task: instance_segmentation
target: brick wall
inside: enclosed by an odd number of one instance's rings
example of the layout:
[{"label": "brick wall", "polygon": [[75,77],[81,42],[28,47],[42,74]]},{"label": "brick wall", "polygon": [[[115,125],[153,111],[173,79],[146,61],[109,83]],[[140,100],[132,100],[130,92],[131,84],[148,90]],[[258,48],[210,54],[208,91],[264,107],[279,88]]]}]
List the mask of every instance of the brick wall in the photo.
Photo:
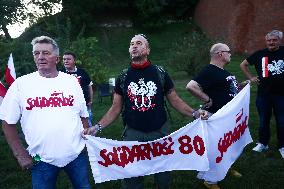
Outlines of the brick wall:
[{"label": "brick wall", "polygon": [[234,52],[241,53],[251,53],[258,49],[265,48],[264,35],[273,29],[278,29],[284,32],[284,0],[200,0],[195,10],[194,19],[197,24],[201,27],[203,31],[216,41],[228,43]]}]

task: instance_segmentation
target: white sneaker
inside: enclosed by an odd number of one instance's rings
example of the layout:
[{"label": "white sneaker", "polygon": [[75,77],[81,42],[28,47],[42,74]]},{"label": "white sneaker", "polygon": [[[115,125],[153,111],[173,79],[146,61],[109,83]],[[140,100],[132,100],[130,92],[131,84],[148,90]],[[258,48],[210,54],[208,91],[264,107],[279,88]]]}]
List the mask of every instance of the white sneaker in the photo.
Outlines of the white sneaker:
[{"label": "white sneaker", "polygon": [[[260,152],[267,151],[268,149],[268,145],[266,145],[266,146],[260,143],[257,143],[257,146],[252,149],[253,151]],[[284,150],[283,148],[283,152],[284,154]]]},{"label": "white sneaker", "polygon": [[283,147],[279,149],[280,155],[281,153],[282,158],[284,158],[284,147]]}]

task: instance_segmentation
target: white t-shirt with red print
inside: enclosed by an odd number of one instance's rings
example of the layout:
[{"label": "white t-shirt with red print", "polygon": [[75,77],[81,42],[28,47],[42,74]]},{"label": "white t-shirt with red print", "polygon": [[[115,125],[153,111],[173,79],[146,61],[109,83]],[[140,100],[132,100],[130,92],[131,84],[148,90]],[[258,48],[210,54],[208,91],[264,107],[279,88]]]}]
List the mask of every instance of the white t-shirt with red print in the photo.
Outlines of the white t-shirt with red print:
[{"label": "white t-shirt with red print", "polygon": [[16,124],[20,118],[21,126],[28,146],[27,150],[31,156],[39,155],[42,161],[59,167],[63,167],[75,159],[81,152],[86,144],[80,135],[83,129],[83,126],[80,117],[88,117],[88,114],[86,105],[82,90],[76,78],[60,71],[57,77],[53,78],[47,78],[40,76],[38,72],[34,72],[32,73],[18,78],[10,87],[4,99],[0,109],[0,119],[4,120],[9,124]]}]

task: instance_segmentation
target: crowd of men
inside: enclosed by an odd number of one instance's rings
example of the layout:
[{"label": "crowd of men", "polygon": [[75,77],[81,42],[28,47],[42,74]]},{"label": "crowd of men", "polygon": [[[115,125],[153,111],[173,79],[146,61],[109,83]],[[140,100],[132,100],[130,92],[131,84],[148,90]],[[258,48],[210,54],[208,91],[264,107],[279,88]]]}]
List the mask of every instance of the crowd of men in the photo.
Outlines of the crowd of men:
[{"label": "crowd of men", "polygon": [[[240,64],[242,70],[249,80],[239,83],[235,76],[224,69],[231,59],[231,51],[229,45],[222,43],[215,43],[210,50],[210,62],[187,84],[186,88],[189,92],[203,103],[203,109],[194,109],[186,103],[178,96],[173,82],[170,76],[163,67],[152,64],[148,57],[150,53],[150,45],[146,36],[142,34],[135,35],[130,41],[129,50],[131,64],[127,70],[123,70],[116,80],[113,97],[113,103],[104,116],[93,126],[91,109],[93,100],[92,82],[87,72],[75,65],[77,56],[74,52],[65,52],[63,56],[64,70],[59,71],[57,67],[60,61],[58,44],[51,38],[46,36],[35,37],[32,41],[34,61],[37,67],[37,71],[18,78],[10,87],[0,107],[0,118],[2,122],[2,128],[9,146],[22,169],[30,170],[32,175],[32,188],[37,189],[52,189],[56,187],[57,177],[60,171],[64,170],[70,179],[74,188],[91,188],[88,173],[88,162],[84,139],[84,135],[95,135],[116,120],[122,112],[124,125],[123,140],[145,142],[161,138],[169,134],[170,124],[165,106],[165,99],[179,112],[188,117],[206,119],[212,114],[216,112],[231,100],[241,89],[248,82],[257,84],[258,88],[256,104],[259,115],[259,142],[253,151],[262,152],[267,151],[270,137],[270,121],[273,111],[276,121],[279,153],[284,159],[284,108],[284,91],[282,87],[284,83],[284,47],[280,46],[283,35],[282,31],[274,30],[265,35],[267,48],[253,53]],[[157,188],[162,189],[170,189],[171,181],[170,172],[155,173],[154,178]],[[143,177],[122,179],[122,189],[144,189]],[[16,126],[19,120],[28,148],[25,148],[18,134]],[[220,188],[219,184],[205,179],[204,186],[210,189],[216,189]],[[233,169],[228,172],[237,177],[242,177],[241,173]],[[254,65],[257,75],[256,77],[249,71],[249,65]],[[203,172],[199,172],[197,178],[202,179]],[[141,89],[147,85],[147,90]],[[137,91],[140,86],[141,90]]]}]

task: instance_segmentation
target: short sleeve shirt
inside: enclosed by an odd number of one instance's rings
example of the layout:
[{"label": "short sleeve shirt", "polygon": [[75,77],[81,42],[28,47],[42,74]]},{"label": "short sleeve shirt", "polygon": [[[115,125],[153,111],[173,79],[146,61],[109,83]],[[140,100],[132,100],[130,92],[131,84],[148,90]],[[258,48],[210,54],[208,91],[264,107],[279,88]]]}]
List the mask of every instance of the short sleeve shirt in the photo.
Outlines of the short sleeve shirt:
[{"label": "short sleeve shirt", "polygon": [[81,117],[88,117],[87,109],[83,95],[82,89],[78,83],[76,78],[67,74],[60,72],[58,76],[54,78],[47,78],[40,76],[38,72],[35,72],[18,78],[12,84],[3,100],[0,110],[0,119],[4,120],[9,124],[16,124],[20,118],[20,121],[22,130],[25,136],[26,143],[28,144],[28,151],[31,156],[39,155],[41,157],[41,161],[60,167],[64,166],[75,159],[83,149],[85,145],[85,143],[81,136],[83,128]]},{"label": "short sleeve shirt", "polygon": [[211,64],[209,64],[196,76],[192,79],[195,81],[199,84],[203,91],[205,93],[212,99],[213,103],[213,104],[208,110],[209,112],[214,113],[216,112],[231,100],[232,100],[235,95],[237,94],[238,90],[238,86],[237,81],[235,77],[227,71],[216,66]]},{"label": "short sleeve shirt", "polygon": [[65,70],[63,70],[64,72],[74,76],[77,78],[83,91],[84,97],[86,101],[86,103],[90,102],[90,99],[89,86],[92,85],[92,82],[89,76],[86,71],[80,68],[76,68],[76,71],[74,72],[69,72]]},{"label": "short sleeve shirt", "polygon": [[264,95],[273,94],[284,95],[284,87],[283,89],[284,83],[284,46],[280,46],[278,50],[272,52],[267,49],[267,48],[256,52],[254,53],[246,59],[249,63],[250,65],[254,65],[254,66],[256,70],[260,81],[260,85],[258,85],[258,95]]},{"label": "short sleeve shirt", "polygon": [[125,109],[124,108],[124,113],[126,125],[132,128],[145,132],[149,132],[154,131],[160,129],[167,119],[167,117],[164,105],[164,95],[175,86],[169,76],[165,71],[164,80],[164,85],[163,87],[158,75],[158,71],[156,67],[151,65],[143,69],[139,69],[129,68],[124,82],[123,88],[122,89],[120,83],[123,82],[121,77],[116,78],[115,92],[118,94],[123,96]]}]

